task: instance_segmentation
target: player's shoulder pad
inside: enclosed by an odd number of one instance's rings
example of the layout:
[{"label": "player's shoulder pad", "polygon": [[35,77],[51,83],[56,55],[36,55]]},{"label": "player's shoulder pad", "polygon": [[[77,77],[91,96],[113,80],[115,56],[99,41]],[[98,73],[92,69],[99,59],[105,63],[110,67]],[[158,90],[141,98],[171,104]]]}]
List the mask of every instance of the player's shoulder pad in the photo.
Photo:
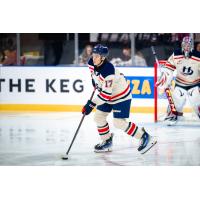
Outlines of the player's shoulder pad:
[{"label": "player's shoulder pad", "polygon": [[91,57],[88,61],[88,65],[94,66],[93,59]]},{"label": "player's shoulder pad", "polygon": [[199,52],[195,50],[192,51],[192,56],[194,56],[198,58],[200,58],[200,52]]},{"label": "player's shoulder pad", "polygon": [[115,73],[115,69],[112,63],[108,62],[106,62],[106,64],[105,62],[103,66],[100,71],[100,72],[103,77],[104,78],[105,78],[110,75],[114,75]]},{"label": "player's shoulder pad", "polygon": [[174,56],[178,56],[183,55],[183,53],[181,49],[176,49],[174,52]]}]

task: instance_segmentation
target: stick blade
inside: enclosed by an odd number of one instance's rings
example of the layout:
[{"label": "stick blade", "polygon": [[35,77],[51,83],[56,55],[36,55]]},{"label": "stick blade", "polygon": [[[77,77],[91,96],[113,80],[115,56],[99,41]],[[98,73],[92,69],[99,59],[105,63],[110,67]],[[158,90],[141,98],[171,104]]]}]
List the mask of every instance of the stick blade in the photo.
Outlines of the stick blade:
[{"label": "stick blade", "polygon": [[68,155],[65,155],[61,157],[63,161],[64,160],[68,160]]}]

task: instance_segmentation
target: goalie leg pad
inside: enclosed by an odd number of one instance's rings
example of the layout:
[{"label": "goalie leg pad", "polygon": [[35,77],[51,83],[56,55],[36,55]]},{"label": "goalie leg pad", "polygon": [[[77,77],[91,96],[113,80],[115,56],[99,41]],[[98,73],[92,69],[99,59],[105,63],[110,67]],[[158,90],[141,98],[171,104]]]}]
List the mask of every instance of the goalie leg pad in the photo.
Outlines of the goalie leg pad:
[{"label": "goalie leg pad", "polygon": [[200,118],[200,88],[197,86],[188,90],[188,97],[192,107],[193,107],[194,110],[198,117]]},{"label": "goalie leg pad", "polygon": [[186,102],[186,98],[187,92],[186,90],[178,86],[177,85],[172,93],[172,96],[177,112],[180,112],[180,114],[183,110],[183,108]]}]

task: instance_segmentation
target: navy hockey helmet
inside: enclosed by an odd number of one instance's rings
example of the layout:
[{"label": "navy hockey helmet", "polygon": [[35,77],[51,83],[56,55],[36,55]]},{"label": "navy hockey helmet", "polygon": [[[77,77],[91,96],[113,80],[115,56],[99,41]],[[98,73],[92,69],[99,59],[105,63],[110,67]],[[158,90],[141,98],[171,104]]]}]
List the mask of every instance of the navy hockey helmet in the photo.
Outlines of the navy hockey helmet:
[{"label": "navy hockey helmet", "polygon": [[191,37],[187,36],[183,38],[181,46],[182,47],[182,51],[183,51],[186,57],[190,55],[189,54],[193,49],[193,41]]},{"label": "navy hockey helmet", "polygon": [[109,53],[108,50],[108,48],[107,47],[100,44],[97,44],[93,49],[92,53],[98,54],[102,56],[103,57],[107,57]]}]

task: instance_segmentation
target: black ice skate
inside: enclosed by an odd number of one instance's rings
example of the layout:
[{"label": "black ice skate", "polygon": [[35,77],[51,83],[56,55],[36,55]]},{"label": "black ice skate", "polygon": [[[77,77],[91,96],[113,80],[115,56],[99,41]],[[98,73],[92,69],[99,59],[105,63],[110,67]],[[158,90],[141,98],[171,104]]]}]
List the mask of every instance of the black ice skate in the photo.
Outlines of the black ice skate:
[{"label": "black ice skate", "polygon": [[138,150],[141,154],[144,154],[145,153],[153,147],[157,142],[154,138],[155,137],[150,136],[144,129],[143,127],[144,135],[143,133],[142,137],[140,141],[140,144]]},{"label": "black ice skate", "polygon": [[108,139],[99,144],[95,145],[94,150],[94,152],[98,153],[101,152],[111,152],[112,150],[112,142],[113,134],[110,135],[112,136]]}]

